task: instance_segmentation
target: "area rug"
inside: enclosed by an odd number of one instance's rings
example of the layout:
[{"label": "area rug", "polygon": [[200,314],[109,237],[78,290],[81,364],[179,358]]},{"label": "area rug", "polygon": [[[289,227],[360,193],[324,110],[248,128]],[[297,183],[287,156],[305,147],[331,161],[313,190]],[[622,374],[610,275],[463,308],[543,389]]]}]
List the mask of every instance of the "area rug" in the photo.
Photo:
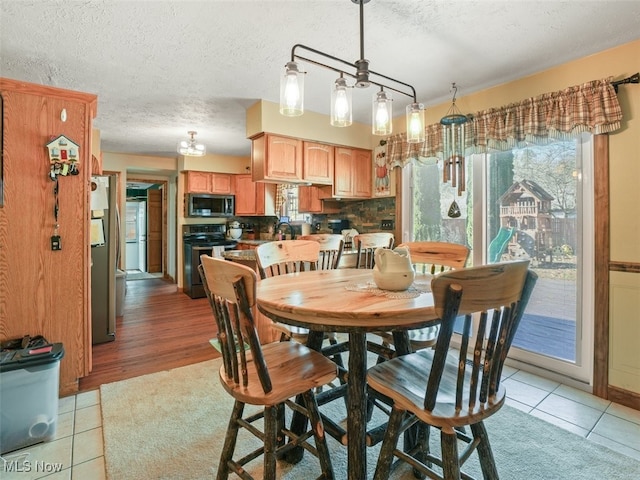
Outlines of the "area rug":
[{"label": "area rug", "polygon": [[[193,365],[134,378],[101,386],[101,398],[106,471],[109,480],[147,479],[196,480],[214,479],[233,401],[219,384],[217,376],[221,360],[217,359]],[[501,478],[511,480],[590,478],[623,479],[640,478],[640,462],[512,408],[505,406],[486,423]],[[320,472],[316,457],[306,454],[301,462],[295,465],[279,462],[278,478],[289,480],[315,478]],[[346,479],[346,448],[329,438],[332,460],[336,479]],[[343,401],[337,401],[323,407],[327,413],[338,420],[347,418]],[[368,448],[368,478],[372,478],[379,447]],[[409,480],[414,478],[410,469],[403,466],[391,474],[393,480]],[[238,448],[249,451],[257,441],[248,434],[238,439]],[[475,454],[467,463],[469,473],[481,476]],[[261,461],[248,465],[249,472],[261,479]]]}]

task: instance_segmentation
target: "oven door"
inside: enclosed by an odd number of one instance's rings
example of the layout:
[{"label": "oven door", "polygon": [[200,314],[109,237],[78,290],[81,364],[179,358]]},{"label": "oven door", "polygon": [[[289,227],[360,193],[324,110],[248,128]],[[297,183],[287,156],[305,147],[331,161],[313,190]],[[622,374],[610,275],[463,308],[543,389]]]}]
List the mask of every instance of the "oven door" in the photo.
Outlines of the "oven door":
[{"label": "oven door", "polygon": [[220,246],[217,244],[210,244],[206,245],[193,245],[191,248],[191,285],[202,285],[202,281],[199,272],[198,268],[201,262],[199,257],[204,254],[212,255],[212,251],[215,246]]}]

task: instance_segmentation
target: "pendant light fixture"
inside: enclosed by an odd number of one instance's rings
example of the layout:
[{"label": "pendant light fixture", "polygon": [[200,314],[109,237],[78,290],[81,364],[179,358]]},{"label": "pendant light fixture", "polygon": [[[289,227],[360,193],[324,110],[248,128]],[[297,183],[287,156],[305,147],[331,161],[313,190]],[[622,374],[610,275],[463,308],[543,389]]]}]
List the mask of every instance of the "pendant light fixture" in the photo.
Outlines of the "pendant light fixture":
[{"label": "pendant light fixture", "polygon": [[392,132],[392,97],[384,91],[382,87],[381,87],[380,91],[374,94],[372,116],[372,134],[381,136],[386,135],[390,135]]},{"label": "pendant light fixture", "polygon": [[341,73],[340,77],[335,81],[331,96],[331,125],[337,127],[344,127],[352,125],[352,97],[350,88],[348,88],[346,81]]},{"label": "pendant light fixture", "polygon": [[195,131],[188,131],[189,136],[190,134],[190,139],[181,141],[178,145],[177,150],[178,153],[184,156],[204,156],[206,152],[206,148],[204,144],[196,143],[195,136],[198,133]]},{"label": "pendant light fixture", "polygon": [[459,111],[455,104],[456,100],[457,88],[456,84],[452,82],[452,89],[454,92],[452,100],[452,104],[447,113],[447,115],[440,120],[442,127],[443,153],[443,182],[451,182],[451,186],[458,189],[458,195],[461,195],[465,188],[465,125],[467,121],[467,117]]},{"label": "pendant light fixture", "polygon": [[[337,72],[341,76],[334,82],[331,98],[331,125],[341,127],[351,125],[352,121],[351,95],[350,88],[366,88],[372,84],[381,88],[373,97],[372,116],[372,134],[377,135],[390,135],[392,131],[392,106],[391,91],[410,97],[413,101],[407,108],[407,142],[412,143],[420,143],[425,141],[424,105],[417,101],[415,89],[411,85],[369,69],[369,61],[364,58],[364,4],[371,0],[349,0],[359,5],[360,33],[360,58],[353,63],[301,44],[295,44],[292,48],[290,61],[286,63],[280,83],[280,114],[287,116],[298,116],[304,113],[303,102],[304,72],[299,60]],[[344,76],[355,78],[355,83],[349,87]],[[301,49],[309,54],[304,56],[298,53]]]}]

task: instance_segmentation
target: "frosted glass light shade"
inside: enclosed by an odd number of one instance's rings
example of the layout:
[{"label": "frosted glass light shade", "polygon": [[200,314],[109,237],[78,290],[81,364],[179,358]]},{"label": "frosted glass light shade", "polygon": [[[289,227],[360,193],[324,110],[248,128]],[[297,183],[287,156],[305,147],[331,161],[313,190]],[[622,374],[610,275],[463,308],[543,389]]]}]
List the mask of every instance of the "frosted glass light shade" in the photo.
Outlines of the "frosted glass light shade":
[{"label": "frosted glass light shade", "polygon": [[284,72],[280,80],[280,106],[279,110],[282,115],[287,116],[301,116],[304,112],[304,73],[297,62],[287,62]]},{"label": "frosted glass light shade", "polygon": [[424,105],[420,103],[413,103],[406,106],[406,119],[407,123],[406,134],[408,143],[423,143],[425,140],[425,122]]},{"label": "frosted glass light shade", "polygon": [[372,119],[372,134],[381,136],[390,135],[392,132],[392,100],[391,95],[381,90],[375,94],[373,98]]},{"label": "frosted glass light shade", "polygon": [[346,81],[342,76],[335,81],[331,95],[331,116],[330,125],[337,127],[346,127],[352,125],[352,94],[351,89],[347,86]]},{"label": "frosted glass light shade", "polygon": [[206,148],[204,144],[200,144],[195,142],[195,136],[197,132],[193,131],[189,131],[190,139],[179,142],[177,147],[177,151],[180,155],[187,156],[204,156],[206,153]]}]

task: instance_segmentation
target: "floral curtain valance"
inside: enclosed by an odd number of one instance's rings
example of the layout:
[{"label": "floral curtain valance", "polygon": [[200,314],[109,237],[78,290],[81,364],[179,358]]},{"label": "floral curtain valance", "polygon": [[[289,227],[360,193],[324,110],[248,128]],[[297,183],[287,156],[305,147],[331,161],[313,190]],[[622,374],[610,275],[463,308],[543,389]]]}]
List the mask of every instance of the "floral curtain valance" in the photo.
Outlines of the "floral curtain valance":
[{"label": "floral curtain valance", "polygon": [[[465,144],[467,153],[483,153],[489,150],[507,150],[525,143],[545,143],[555,139],[564,139],[573,137],[583,132],[590,132],[595,134],[610,133],[620,128],[622,113],[612,82],[612,78],[607,78],[526,99],[520,102],[474,113],[467,124]],[[427,126],[425,144],[408,144],[404,133],[390,137],[388,141],[388,155],[390,164],[403,166],[412,159],[438,158],[442,151],[442,127],[439,123]]]}]

